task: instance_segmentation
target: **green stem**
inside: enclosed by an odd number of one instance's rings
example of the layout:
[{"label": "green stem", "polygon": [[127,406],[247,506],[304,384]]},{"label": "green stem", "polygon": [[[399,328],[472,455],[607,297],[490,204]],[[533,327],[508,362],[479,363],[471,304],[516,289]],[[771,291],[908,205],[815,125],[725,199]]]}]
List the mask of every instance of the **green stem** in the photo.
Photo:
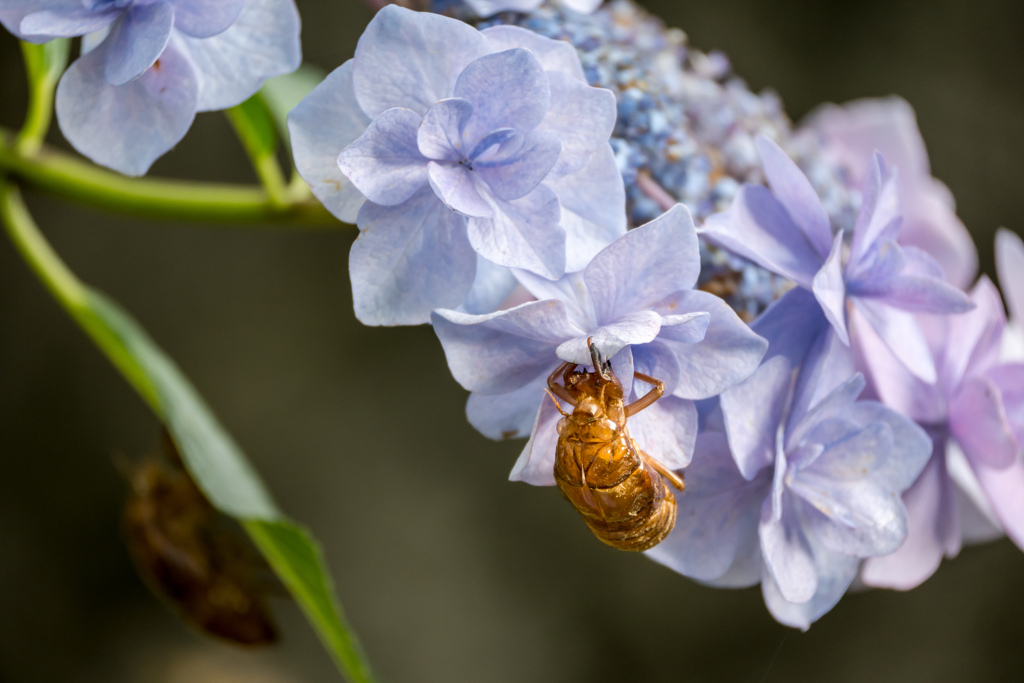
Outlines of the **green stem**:
[{"label": "green stem", "polygon": [[45,286],[69,314],[109,358],[155,412],[159,413],[161,408],[158,393],[149,379],[139,368],[137,364],[125,351],[122,343],[96,315],[90,305],[90,298],[88,290],[67,267],[45,239],[32,219],[25,206],[17,189],[11,186],[6,179],[0,177],[0,217],[8,234],[22,256]]},{"label": "green stem", "polygon": [[[263,131],[257,129],[251,114],[246,112],[246,108],[263,107],[258,94],[250,100],[224,111],[243,144],[254,168],[270,200],[278,206],[284,206],[288,202],[286,181],[276,156],[276,135],[268,141]],[[269,114],[266,114],[271,133],[273,129]]]},{"label": "green stem", "polygon": [[18,150],[10,133],[0,128],[0,172],[5,171],[50,194],[99,208],[150,218],[244,225],[267,224],[335,228],[344,226],[314,199],[291,201],[293,195],[300,198],[304,193],[289,190],[287,206],[276,204],[263,189],[248,186],[145,178],[130,178],[102,169],[73,157],[42,146],[36,154],[29,156]]},{"label": "green stem", "polygon": [[43,45],[21,42],[29,88],[29,101],[26,119],[17,139],[17,150],[25,156],[31,156],[38,152],[49,128],[52,118],[54,94],[57,84],[67,62],[70,40],[55,40]]}]

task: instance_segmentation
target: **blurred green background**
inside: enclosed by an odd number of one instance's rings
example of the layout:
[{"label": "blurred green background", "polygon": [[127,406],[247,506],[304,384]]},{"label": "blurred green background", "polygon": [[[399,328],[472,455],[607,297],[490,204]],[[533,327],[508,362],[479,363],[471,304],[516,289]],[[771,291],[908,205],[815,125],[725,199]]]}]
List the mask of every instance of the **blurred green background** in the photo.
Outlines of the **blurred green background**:
[{"label": "blurred green background", "polygon": [[[431,329],[362,328],[352,315],[346,264],[354,227],[315,232],[180,225],[110,215],[29,193],[29,204],[49,238],[79,276],[123,302],[182,366],[255,462],[286,511],[311,526],[326,547],[340,596],[382,678],[388,681],[1024,681],[1024,555],[1006,540],[968,549],[913,593],[875,592],[848,596],[806,634],[777,626],[764,607],[759,589],[727,591],[704,588],[639,556],[613,551],[596,542],[555,490],[505,481],[522,442],[493,443],[478,435],[463,419],[465,393],[451,378]],[[276,600],[285,642],[269,652],[245,653],[202,639],[180,624],[142,585],[131,566],[117,529],[126,487],[111,462],[114,452],[137,456],[154,444],[158,425],[130,389],[34,280],[6,240],[1,240],[0,262],[0,680],[16,682],[291,683],[338,680],[332,665],[293,604]],[[694,46],[723,49],[753,88],[775,87],[796,120],[820,102],[899,93],[915,106],[937,176],[949,185],[990,274],[993,233],[1000,225],[1024,231],[1024,4],[999,0],[827,2],[808,0],[649,1],[647,7],[687,32]],[[186,139],[152,169],[154,175],[251,182],[247,161],[222,114],[201,114]],[[306,60],[330,70],[348,58],[371,12],[355,0],[299,0]],[[16,42],[0,35],[0,126],[17,127],[23,114],[25,86]],[[55,129],[49,142],[67,147]]]}]

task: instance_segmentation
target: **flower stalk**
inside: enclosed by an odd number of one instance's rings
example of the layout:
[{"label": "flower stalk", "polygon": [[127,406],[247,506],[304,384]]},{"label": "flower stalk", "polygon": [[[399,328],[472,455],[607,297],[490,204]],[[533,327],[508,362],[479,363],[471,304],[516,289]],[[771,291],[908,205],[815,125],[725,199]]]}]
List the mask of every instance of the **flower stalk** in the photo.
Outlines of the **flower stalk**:
[{"label": "flower stalk", "polygon": [[0,129],[0,169],[47,193],[97,208],[143,217],[167,220],[244,225],[256,224],[301,227],[337,228],[344,226],[316,201],[294,186],[282,186],[283,198],[275,202],[265,189],[242,185],[219,183],[202,183],[163,179],[126,177],[41,145],[34,154],[26,154],[11,132]]}]

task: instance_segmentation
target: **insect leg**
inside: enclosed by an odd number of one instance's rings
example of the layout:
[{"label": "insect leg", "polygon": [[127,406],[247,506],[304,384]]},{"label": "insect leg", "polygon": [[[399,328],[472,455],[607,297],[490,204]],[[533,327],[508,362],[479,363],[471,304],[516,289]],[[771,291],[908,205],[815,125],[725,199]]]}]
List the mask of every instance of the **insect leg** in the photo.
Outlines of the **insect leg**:
[{"label": "insect leg", "polygon": [[634,415],[653,404],[656,401],[664,395],[664,383],[661,381],[641,373],[635,372],[634,377],[650,384],[655,385],[653,389],[641,398],[625,407],[625,415],[628,417]]},{"label": "insect leg", "polygon": [[554,403],[558,411],[565,417],[571,416],[571,414],[563,409],[554,395],[551,391],[545,390]]},{"label": "insect leg", "polygon": [[683,477],[669,469],[665,465],[640,450],[641,455],[646,463],[649,465],[662,476],[669,481],[671,485],[681,492],[685,490],[685,483]]},{"label": "insect leg", "polygon": [[576,365],[568,362],[563,362],[548,376],[547,383],[552,394],[565,401],[574,407],[578,404],[564,385],[558,384],[556,380],[559,374],[566,373]]}]

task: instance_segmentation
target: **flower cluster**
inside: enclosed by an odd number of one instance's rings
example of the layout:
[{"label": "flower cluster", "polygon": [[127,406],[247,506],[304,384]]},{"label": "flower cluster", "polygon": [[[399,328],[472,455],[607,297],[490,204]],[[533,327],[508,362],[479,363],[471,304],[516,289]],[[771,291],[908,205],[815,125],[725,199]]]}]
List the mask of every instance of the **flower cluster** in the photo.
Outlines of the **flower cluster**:
[{"label": "flower cluster", "polygon": [[[467,22],[387,6],[372,20],[352,59],[335,72],[290,115],[297,167],[329,210],[361,228],[349,259],[357,317],[368,324],[433,324],[455,379],[471,393],[466,416],[488,438],[529,437],[510,478],[538,485],[553,485],[559,406],[543,393],[548,376],[562,363],[590,368],[594,352],[608,359],[629,403],[651,390],[641,377],[663,381],[665,396],[628,421],[635,445],[686,477],[675,529],[648,555],[682,574],[718,586],[761,585],[768,609],[782,623],[805,629],[833,607],[856,579],[869,586],[908,588],[922,581],[963,542],[1007,533],[1023,547],[1024,344],[1005,342],[999,293],[984,279],[967,295],[978,259],[944,186],[932,178],[910,107],[896,99],[821,109],[792,133],[774,96],[753,96],[729,71],[725,57],[698,53],[625,0],[586,15],[567,3],[467,1],[444,9]],[[1003,233],[1001,267],[1013,305],[1024,306],[1024,244]]]},{"label": "flower cluster", "polygon": [[143,175],[156,159],[173,147],[186,134],[197,112],[222,109],[237,105],[255,93],[266,79],[295,70],[300,65],[299,17],[293,0],[0,0],[0,23],[26,42],[45,42],[55,38],[82,36],[82,55],[64,74],[57,89],[56,112],[62,133],[77,150],[94,161],[129,175]]},{"label": "flower cluster", "polygon": [[[544,395],[552,371],[608,362],[628,404],[650,394],[649,381],[659,381],[658,400],[629,418],[629,443],[685,477],[675,529],[647,555],[680,573],[713,586],[761,586],[768,609],[781,623],[805,629],[833,607],[853,584],[906,590],[923,582],[964,544],[1004,535],[1024,549],[1024,241],[1005,230],[997,238],[999,276],[1012,316],[1008,323],[998,289],[977,271],[977,253],[944,185],[934,178],[910,106],[897,98],[823,107],[793,132],[776,95],[751,93],[719,53],[702,53],[626,0],[435,0],[433,14],[387,5],[371,20],[352,58],[333,71],[288,116],[295,168],[329,212],[360,229],[348,259],[356,317],[368,325],[432,324],[455,380],[468,390],[467,419],[488,438],[528,438],[510,478],[536,485],[553,485],[560,405]],[[233,106],[253,94],[266,78],[298,67],[298,17],[292,0],[0,0],[0,22],[25,41],[83,35],[83,54],[66,72],[57,91],[57,112],[64,134],[85,155],[125,173],[140,174],[184,135],[196,111]]]}]

